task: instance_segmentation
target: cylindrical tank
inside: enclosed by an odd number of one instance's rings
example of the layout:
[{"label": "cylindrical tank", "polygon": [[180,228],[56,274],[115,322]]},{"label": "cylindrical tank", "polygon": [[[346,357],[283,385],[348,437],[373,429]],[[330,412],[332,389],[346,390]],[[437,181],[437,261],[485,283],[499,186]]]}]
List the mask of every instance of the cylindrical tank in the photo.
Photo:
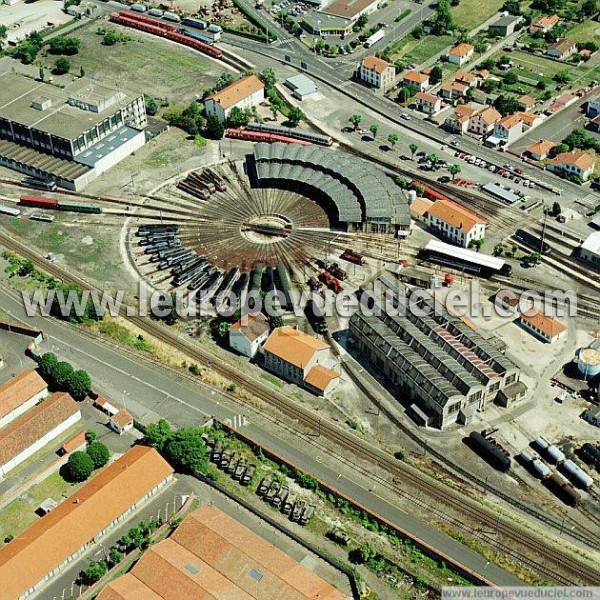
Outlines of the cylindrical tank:
[{"label": "cylindrical tank", "polygon": [[535,440],[535,442],[539,449],[545,450],[549,447],[549,443],[544,437],[540,436]]},{"label": "cylindrical tank", "polygon": [[546,449],[547,453],[550,457],[555,463],[559,464],[565,461],[565,456],[563,452],[559,450],[556,446],[551,445]]},{"label": "cylindrical tank", "polygon": [[523,462],[527,463],[531,463],[534,459],[534,455],[530,452],[527,450],[523,450],[520,454],[520,456]]},{"label": "cylindrical tank", "polygon": [[541,460],[537,459],[532,462],[532,464],[534,469],[539,476],[543,479],[549,477],[551,473],[551,469],[544,463]]},{"label": "cylindrical tank", "polygon": [[570,476],[571,480],[583,487],[588,488],[593,485],[593,479],[573,462],[574,461],[568,460],[563,463],[562,467],[565,473]]},{"label": "cylindrical tank", "polygon": [[579,352],[577,365],[580,376],[587,381],[595,377],[600,374],[600,341],[599,339],[587,348],[581,349]]},{"label": "cylindrical tank", "polygon": [[409,190],[407,196],[408,194],[408,203],[411,204],[412,204],[417,197],[417,192],[414,190]]}]

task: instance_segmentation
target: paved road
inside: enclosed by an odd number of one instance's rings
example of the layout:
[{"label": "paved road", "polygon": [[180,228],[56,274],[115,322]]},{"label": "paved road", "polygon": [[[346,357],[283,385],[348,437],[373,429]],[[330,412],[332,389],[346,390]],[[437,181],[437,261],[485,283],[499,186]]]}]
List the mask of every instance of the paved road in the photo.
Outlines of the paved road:
[{"label": "paved road", "polygon": [[[211,388],[190,381],[176,372],[94,340],[66,325],[52,320],[40,318],[27,319],[19,302],[0,287],[0,306],[10,309],[12,313],[44,329],[49,338],[42,350],[53,350],[79,368],[88,370],[100,391],[118,401],[125,401],[128,408],[143,422],[150,422],[162,416],[177,426],[197,424],[203,417],[213,415],[221,419],[232,419],[241,412],[231,401]],[[515,577],[495,565],[488,562],[481,556],[425,523],[408,514],[377,494],[377,487],[373,491],[341,464],[333,468],[327,465],[314,446],[316,432],[298,431],[292,440],[289,431],[266,425],[266,421],[256,414],[248,414],[250,423],[247,427],[248,434],[322,480],[327,481],[341,491],[395,523],[499,585],[513,585],[518,583]]]}]

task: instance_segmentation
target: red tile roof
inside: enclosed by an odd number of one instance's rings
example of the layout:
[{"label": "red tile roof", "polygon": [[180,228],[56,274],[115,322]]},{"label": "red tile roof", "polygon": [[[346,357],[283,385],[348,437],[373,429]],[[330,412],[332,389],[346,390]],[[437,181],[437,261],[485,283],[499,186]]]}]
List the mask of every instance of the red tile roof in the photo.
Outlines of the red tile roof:
[{"label": "red tile roof", "polygon": [[308,363],[317,351],[329,348],[327,344],[290,326],[284,326],[275,329],[264,344],[264,350],[299,368],[304,368]]},{"label": "red tile roof", "polygon": [[524,322],[540,330],[547,338],[552,338],[567,330],[567,327],[557,320],[551,317],[549,317],[540,311],[527,311],[522,314],[521,319]]},{"label": "red tile roof", "polygon": [[403,74],[403,81],[408,81],[419,84],[424,84],[429,81],[429,77],[415,70],[411,70]]},{"label": "red tile roof", "polygon": [[86,442],[86,433],[82,430],[71,437],[62,444],[61,450],[65,453],[70,453],[84,445]]},{"label": "red tile roof", "polygon": [[242,100],[264,88],[264,86],[260,79],[254,75],[250,75],[242,78],[218,92],[209,97],[220,104],[223,109],[227,109],[237,104]]},{"label": "red tile roof", "polygon": [[460,43],[451,49],[449,52],[450,55],[454,55],[463,58],[469,54],[470,52],[474,51],[474,46],[470,44],[466,43]]},{"label": "red tile roof", "polygon": [[20,373],[0,386],[0,417],[3,417],[10,413],[34,396],[47,389],[47,384],[35,370],[28,370]]},{"label": "red tile roof", "polygon": [[323,392],[325,391],[332,381],[340,378],[340,375],[336,372],[321,365],[315,365],[307,375],[304,381],[311,386]]},{"label": "red tile roof", "polygon": [[386,61],[375,56],[368,56],[362,59],[362,67],[368,70],[374,70],[381,74],[388,68],[390,67],[390,63]]}]

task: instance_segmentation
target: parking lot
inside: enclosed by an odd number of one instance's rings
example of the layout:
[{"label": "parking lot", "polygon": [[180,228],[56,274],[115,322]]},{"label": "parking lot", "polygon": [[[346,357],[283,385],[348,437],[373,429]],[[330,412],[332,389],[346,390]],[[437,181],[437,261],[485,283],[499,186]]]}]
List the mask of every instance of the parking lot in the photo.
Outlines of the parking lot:
[{"label": "parking lot", "polygon": [[54,0],[39,0],[35,2],[20,2],[11,6],[0,4],[0,25],[4,25],[8,27],[7,36],[7,42],[13,43],[27,36],[33,31],[40,31],[52,26],[56,26],[70,21],[73,18],[63,12],[63,4]]}]

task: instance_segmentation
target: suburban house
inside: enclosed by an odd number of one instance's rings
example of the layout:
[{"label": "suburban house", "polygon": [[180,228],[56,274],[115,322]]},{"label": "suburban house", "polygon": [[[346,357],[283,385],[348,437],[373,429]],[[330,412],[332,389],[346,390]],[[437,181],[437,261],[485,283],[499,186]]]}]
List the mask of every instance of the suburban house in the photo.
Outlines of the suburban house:
[{"label": "suburban house", "polygon": [[562,153],[550,160],[546,167],[549,171],[560,174],[570,174],[580,177],[584,182],[593,174],[595,167],[595,162],[592,156],[582,151],[577,151],[570,153]]},{"label": "suburban house", "polygon": [[249,528],[215,506],[205,504],[186,516],[169,537],[151,545],[130,570],[111,580],[97,596],[97,600],[200,600],[204,599],[239,600],[281,600],[292,598],[299,600],[317,599],[326,600],[343,600],[347,597],[311,570],[305,561],[299,562]]},{"label": "suburban house", "polygon": [[468,131],[477,135],[485,136],[493,131],[495,123],[499,121],[502,118],[500,113],[492,107],[488,107],[481,110],[474,114],[470,119]]},{"label": "suburban house", "polygon": [[419,92],[417,95],[416,108],[420,111],[429,115],[434,115],[438,113],[441,109],[441,100],[438,96],[424,92]]},{"label": "suburban house", "polygon": [[556,147],[557,144],[551,141],[543,139],[531,145],[526,149],[525,153],[532,159],[537,161],[541,161],[547,158],[552,149]]},{"label": "suburban house", "polygon": [[126,517],[162,490],[173,480],[173,470],[154,448],[139,445],[133,447],[82,486],[72,495],[0,549],[0,580],[2,584],[1,598],[26,598],[37,594],[56,576],[92,547],[109,531],[124,521]]},{"label": "suburban house", "polygon": [[540,124],[544,119],[542,115],[537,114],[529,112],[518,112],[517,115],[522,121],[524,126],[524,130],[526,131]]},{"label": "suburban house", "polygon": [[[284,326],[275,329],[268,338],[263,347],[265,368],[276,374],[280,377],[297,385],[306,387],[313,391],[319,385],[325,386],[318,392],[325,396],[335,385],[339,379],[338,374],[323,365],[330,360],[330,347],[325,343],[291,326]],[[322,367],[315,374],[311,375],[311,371],[318,366]]]},{"label": "suburban house", "polygon": [[81,419],[81,413],[76,402],[69,394],[60,392],[54,394],[21,415],[0,431],[0,476],[6,476],[9,472],[59,436]]},{"label": "suburban house", "polygon": [[600,115],[600,96],[589,100],[587,104],[586,112],[586,116],[590,118],[594,118]]},{"label": "suburban house", "polygon": [[470,106],[464,105],[457,105],[452,114],[447,117],[444,122],[444,127],[448,130],[454,133],[462,134],[467,133],[471,117],[475,111]]},{"label": "suburban house", "polygon": [[506,15],[501,17],[489,26],[488,31],[489,35],[493,37],[507,37],[513,34],[517,26],[523,19],[520,15]]},{"label": "suburban house", "polygon": [[265,99],[264,86],[260,79],[254,75],[249,75],[240,79],[223,89],[211,95],[204,101],[204,105],[207,116],[216,115],[222,122],[226,120],[233,108],[238,108],[244,110],[257,106]]},{"label": "suburban house", "polygon": [[436,200],[427,212],[427,224],[438,236],[451,243],[467,248],[470,242],[485,238],[485,233],[487,224],[486,220],[464,207],[457,203],[444,200]]},{"label": "suburban house", "polygon": [[395,67],[386,61],[375,56],[366,56],[361,62],[358,73],[360,81],[377,88],[382,89],[386,89],[392,86],[394,82],[396,74]]},{"label": "suburban house", "polygon": [[459,43],[450,50],[448,54],[448,61],[453,64],[461,66],[470,60],[474,53],[475,49],[473,45],[466,43]]},{"label": "suburban house", "polygon": [[549,16],[543,16],[533,19],[529,29],[530,33],[540,32],[545,33],[550,30],[559,23],[560,20],[557,14]]},{"label": "suburban house", "polygon": [[518,115],[514,114],[515,115],[508,115],[504,117],[494,125],[493,135],[486,141],[486,144],[491,145],[508,145],[520,137],[523,132],[523,123],[521,119]]},{"label": "suburban house", "polygon": [[117,413],[119,409],[116,405],[107,400],[104,396],[98,395],[94,401],[94,405],[103,412],[111,416]]},{"label": "suburban house", "polygon": [[256,355],[261,345],[265,342],[269,335],[270,328],[268,318],[262,313],[244,315],[240,320],[231,326],[228,331],[229,340],[229,344],[231,348],[243,355],[252,358]]},{"label": "suburban house", "polygon": [[470,86],[468,84],[451,81],[442,84],[440,90],[440,94],[444,99],[453,100],[461,98],[465,95]]},{"label": "suburban house", "polygon": [[403,74],[402,79],[403,85],[408,85],[413,84],[417,87],[418,91],[424,91],[430,85],[429,78],[430,77],[415,70],[411,70]]},{"label": "suburban house", "polygon": [[519,105],[520,110],[525,112],[530,111],[534,107],[536,103],[536,99],[529,95],[523,95],[518,99]]},{"label": "suburban house", "polygon": [[579,258],[584,261],[592,265],[597,269],[600,270],[600,232],[593,232],[585,240],[580,248],[580,253]]},{"label": "suburban house", "polygon": [[34,370],[28,370],[20,373],[0,386],[0,428],[6,425],[31,408],[48,395],[48,387],[46,383],[38,373]]},{"label": "suburban house", "polygon": [[124,409],[120,409],[116,414],[112,415],[109,421],[109,425],[114,431],[120,435],[121,435],[134,428],[134,418]]},{"label": "suburban house", "polygon": [[545,111],[547,114],[551,115],[560,110],[567,107],[572,104],[578,100],[578,96],[574,94],[569,93],[565,93],[557,98],[555,100]]},{"label": "suburban house", "polygon": [[547,55],[554,58],[563,60],[573,54],[577,51],[577,47],[575,41],[571,39],[567,38],[561,38],[556,42],[549,47],[546,51]]},{"label": "suburban house", "polygon": [[535,310],[530,310],[522,314],[520,318],[520,324],[527,330],[539,338],[549,343],[553,343],[561,339],[566,336],[567,330],[566,326],[554,318],[546,316],[543,312]]}]

